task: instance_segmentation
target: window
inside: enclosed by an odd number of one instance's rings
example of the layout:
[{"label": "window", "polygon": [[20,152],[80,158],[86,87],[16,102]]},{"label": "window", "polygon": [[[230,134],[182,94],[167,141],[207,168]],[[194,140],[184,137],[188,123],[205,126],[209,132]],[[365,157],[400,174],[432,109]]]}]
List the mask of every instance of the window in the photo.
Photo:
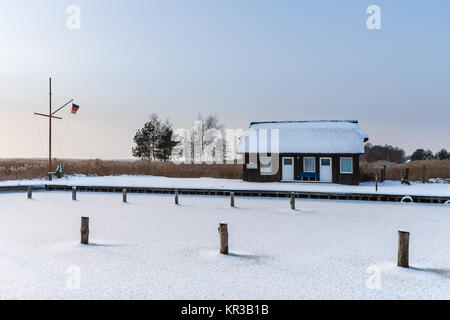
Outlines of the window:
[{"label": "window", "polygon": [[292,165],[293,163],[293,159],[291,158],[286,158],[282,161],[284,161],[284,165]]},{"label": "window", "polygon": [[315,172],[315,158],[313,157],[305,157],[304,160],[304,172]]},{"label": "window", "polygon": [[341,157],[340,160],[340,172],[343,174],[352,174],[353,172],[353,159],[349,157]]},{"label": "window", "polygon": [[248,163],[246,166],[247,169],[256,169],[258,168],[257,163],[256,163],[250,162],[252,163]]},{"label": "window", "polygon": [[272,157],[262,156],[260,158],[260,172],[263,173],[271,173],[271,158]]}]

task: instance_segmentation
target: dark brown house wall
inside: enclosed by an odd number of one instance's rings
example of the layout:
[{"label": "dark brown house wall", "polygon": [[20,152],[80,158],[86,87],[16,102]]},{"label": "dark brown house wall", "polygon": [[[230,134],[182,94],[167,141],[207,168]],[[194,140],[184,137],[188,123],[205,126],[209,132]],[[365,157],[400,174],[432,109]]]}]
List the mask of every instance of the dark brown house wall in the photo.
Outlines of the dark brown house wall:
[{"label": "dark brown house wall", "polygon": [[[305,154],[287,153],[285,154],[280,154],[278,158],[279,166],[278,174],[272,175],[262,175],[260,172],[260,166],[259,157],[257,157],[258,169],[247,169],[246,166],[250,158],[249,154],[245,154],[245,163],[243,166],[243,181],[262,182],[274,182],[282,180],[282,157],[294,157],[294,180],[300,180],[300,173],[303,172],[303,157],[315,157],[315,172],[319,173],[320,169],[320,157],[327,157],[332,158],[332,175],[333,183],[352,185],[358,185],[360,180],[359,161],[359,154]],[[349,157],[353,158],[353,174],[340,174],[340,157]]]},{"label": "dark brown house wall", "polygon": [[280,169],[279,169],[277,174],[275,175],[262,175],[260,172],[260,164],[259,157],[257,157],[257,162],[258,168],[256,169],[247,169],[245,164],[249,163],[250,156],[247,152],[247,154],[245,154],[245,162],[243,166],[243,180],[245,181],[258,182],[274,182],[281,181],[282,177],[281,164],[281,160],[279,161]]},{"label": "dark brown house wall", "polygon": [[[360,180],[359,159],[359,155],[351,154],[342,154],[333,156],[333,168],[337,168],[333,170],[333,182],[335,183],[349,185],[359,185]],[[344,174],[340,173],[340,157],[349,157],[353,158],[353,174]]]}]

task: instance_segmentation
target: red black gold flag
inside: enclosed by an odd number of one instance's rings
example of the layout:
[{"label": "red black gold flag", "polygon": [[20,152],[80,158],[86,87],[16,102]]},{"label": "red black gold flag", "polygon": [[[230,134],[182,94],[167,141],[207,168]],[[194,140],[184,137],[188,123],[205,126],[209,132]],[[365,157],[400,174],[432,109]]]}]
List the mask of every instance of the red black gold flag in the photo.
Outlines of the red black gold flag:
[{"label": "red black gold flag", "polygon": [[79,109],[79,106],[75,104],[73,104],[72,107],[72,114],[76,114]]}]

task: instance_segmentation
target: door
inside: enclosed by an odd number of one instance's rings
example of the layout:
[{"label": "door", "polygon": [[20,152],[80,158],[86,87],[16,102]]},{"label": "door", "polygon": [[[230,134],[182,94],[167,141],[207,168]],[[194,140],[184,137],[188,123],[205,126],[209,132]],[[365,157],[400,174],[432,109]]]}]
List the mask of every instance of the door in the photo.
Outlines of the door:
[{"label": "door", "polygon": [[323,182],[332,182],[332,159],[330,158],[320,158],[320,181]]},{"label": "door", "polygon": [[294,179],[294,158],[292,157],[283,157],[282,160],[282,180],[285,181],[293,181]]}]

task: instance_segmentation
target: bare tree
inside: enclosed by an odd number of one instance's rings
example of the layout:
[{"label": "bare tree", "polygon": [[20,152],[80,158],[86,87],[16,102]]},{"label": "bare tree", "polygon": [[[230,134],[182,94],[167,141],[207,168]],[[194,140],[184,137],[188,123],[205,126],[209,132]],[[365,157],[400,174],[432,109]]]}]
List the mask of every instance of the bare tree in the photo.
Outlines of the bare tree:
[{"label": "bare tree", "polygon": [[196,121],[194,122],[194,126],[191,138],[191,154],[194,162],[212,161],[215,160],[221,162],[226,158],[226,152],[227,148],[226,143],[224,126],[220,123],[217,115],[208,115],[205,119],[199,114]]}]

